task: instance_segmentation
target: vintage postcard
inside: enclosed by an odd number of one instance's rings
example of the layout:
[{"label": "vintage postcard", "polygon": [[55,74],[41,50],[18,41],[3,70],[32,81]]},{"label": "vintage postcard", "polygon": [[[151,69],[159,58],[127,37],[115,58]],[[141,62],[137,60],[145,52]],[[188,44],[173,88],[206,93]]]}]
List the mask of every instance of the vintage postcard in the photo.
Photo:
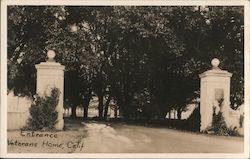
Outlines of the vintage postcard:
[{"label": "vintage postcard", "polygon": [[23,0],[1,0],[1,158],[162,158],[249,158],[249,90],[250,78],[249,47],[250,37],[249,33],[250,5],[248,0],[230,1],[225,0],[209,1],[139,1],[105,0],[101,1],[79,0],[75,1],[43,0],[39,1]]}]

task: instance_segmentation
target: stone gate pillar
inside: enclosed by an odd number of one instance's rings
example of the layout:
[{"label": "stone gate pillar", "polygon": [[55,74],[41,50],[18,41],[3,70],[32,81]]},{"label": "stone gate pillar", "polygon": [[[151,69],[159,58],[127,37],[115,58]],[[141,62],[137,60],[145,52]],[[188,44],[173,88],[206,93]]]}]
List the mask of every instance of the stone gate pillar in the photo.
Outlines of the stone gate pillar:
[{"label": "stone gate pillar", "polygon": [[54,51],[50,50],[49,50],[47,54],[48,58],[49,59],[45,62],[40,62],[42,63],[38,64],[35,66],[37,70],[37,84],[36,91],[40,96],[48,95],[51,93],[51,89],[56,87],[57,88],[60,90],[60,93],[58,105],[56,107],[56,111],[58,112],[57,123],[56,122],[55,128],[58,130],[62,130],[64,126],[63,113],[63,108],[64,88],[64,70],[65,66],[61,65],[61,64],[54,61],[55,53]]},{"label": "stone gate pillar", "polygon": [[[230,80],[232,76],[232,74],[225,70],[221,70],[218,66],[219,66],[220,62],[217,58],[215,58],[211,61],[212,67],[212,69],[205,72],[199,75],[200,79],[201,79],[200,86],[200,106],[201,122],[200,131],[203,131],[207,129],[212,124],[213,108],[213,107],[217,107],[222,112],[226,122],[226,124],[230,124],[226,121],[228,121],[230,104]],[[218,107],[218,101],[223,98],[223,102],[221,108]]]}]

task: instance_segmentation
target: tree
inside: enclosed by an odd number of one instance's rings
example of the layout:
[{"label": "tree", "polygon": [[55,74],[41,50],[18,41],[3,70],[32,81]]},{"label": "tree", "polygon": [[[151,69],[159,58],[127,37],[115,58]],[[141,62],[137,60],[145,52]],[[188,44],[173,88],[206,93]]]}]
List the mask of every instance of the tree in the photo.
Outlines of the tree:
[{"label": "tree", "polygon": [[8,88],[24,95],[34,95],[35,79],[35,70],[34,65],[45,59],[47,49],[54,49],[57,53],[56,60],[66,66],[65,75],[65,102],[75,109],[77,105],[82,105],[87,118],[88,105],[93,93],[97,95],[99,100],[99,118],[106,118],[110,100],[114,99],[125,118],[165,118],[167,112],[173,109],[177,110],[179,119],[187,104],[199,97],[199,74],[210,68],[210,60],[215,57],[221,60],[221,68],[226,69],[233,73],[231,97],[232,108],[236,108],[243,103],[244,77],[243,38],[244,24],[242,7],[200,7],[189,7],[151,6],[144,7],[140,6],[121,6],[87,7],[64,6],[54,7],[33,7],[13,6],[8,8]]},{"label": "tree", "polygon": [[[35,69],[34,65],[40,61],[45,58],[45,47],[47,36],[47,34],[44,34],[49,26],[54,20],[53,14],[54,8],[36,7],[29,7],[9,6],[8,9],[8,64],[8,90],[14,90],[14,94],[20,94],[23,96],[27,95],[30,96],[35,93],[35,74],[34,76]],[[45,20],[45,19],[46,16],[51,17]]]},{"label": "tree", "polygon": [[[73,106],[73,116],[75,116],[75,111],[76,106],[82,104],[85,92],[91,88],[91,77],[93,73],[91,69],[95,66],[95,55],[90,56],[90,43],[86,43],[87,40],[85,35],[85,31],[72,32],[72,24],[67,22],[66,19],[67,13],[64,7],[21,7],[16,6],[8,8],[9,15],[8,22],[8,45],[8,79],[9,77],[8,89],[14,89],[14,93],[22,93],[22,95],[27,95],[32,96],[35,92],[35,70],[34,65],[45,59],[46,55],[46,50],[53,49],[57,52],[56,60],[66,66],[65,75],[65,89],[66,103]],[[36,31],[36,33],[32,33],[32,31]],[[34,26],[37,30],[33,29]],[[81,45],[85,43],[87,45]],[[23,81],[28,81],[24,83]]]}]

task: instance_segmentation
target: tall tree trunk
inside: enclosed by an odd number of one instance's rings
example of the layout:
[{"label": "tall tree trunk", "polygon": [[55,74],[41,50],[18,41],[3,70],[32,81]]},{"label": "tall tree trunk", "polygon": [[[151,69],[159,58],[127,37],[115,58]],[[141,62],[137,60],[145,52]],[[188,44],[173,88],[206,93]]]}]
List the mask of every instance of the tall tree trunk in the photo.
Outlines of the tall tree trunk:
[{"label": "tall tree trunk", "polygon": [[114,107],[114,116],[116,120],[118,116],[118,108],[116,104]]},{"label": "tall tree trunk", "polygon": [[88,94],[86,97],[86,98],[83,103],[84,103],[83,107],[84,111],[84,115],[83,118],[86,119],[88,118],[88,110],[91,97],[91,94]]},{"label": "tall tree trunk", "polygon": [[169,119],[173,118],[172,117],[172,110],[170,110],[169,113]]},{"label": "tall tree trunk", "polygon": [[180,108],[177,109],[177,114],[178,120],[181,120],[181,117],[182,109]]},{"label": "tall tree trunk", "polygon": [[89,90],[87,94],[85,94],[83,101],[83,105],[84,113],[83,118],[86,119],[88,118],[88,111],[89,105],[92,95],[92,90]]},{"label": "tall tree trunk", "polygon": [[84,106],[83,109],[84,109],[84,113],[83,118],[86,119],[88,118],[88,106]]},{"label": "tall tree trunk", "polygon": [[77,106],[75,104],[73,105],[71,111],[72,109],[71,114],[71,118],[76,118],[76,110]]},{"label": "tall tree trunk", "polygon": [[105,104],[104,111],[104,115],[103,116],[106,120],[107,118],[108,111],[110,100],[111,100],[111,96],[110,94]]},{"label": "tall tree trunk", "polygon": [[98,110],[99,118],[101,119],[103,116],[103,94],[99,94],[101,95],[98,95],[98,102],[99,100],[98,106]]}]

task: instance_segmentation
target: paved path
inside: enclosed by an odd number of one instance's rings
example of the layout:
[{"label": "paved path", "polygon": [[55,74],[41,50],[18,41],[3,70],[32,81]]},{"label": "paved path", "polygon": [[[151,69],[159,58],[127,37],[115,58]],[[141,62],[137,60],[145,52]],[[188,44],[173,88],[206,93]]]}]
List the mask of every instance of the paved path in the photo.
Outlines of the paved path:
[{"label": "paved path", "polygon": [[[244,142],[242,137],[230,137],[214,136],[204,135],[187,132],[181,132],[181,131],[164,128],[151,128],[140,126],[136,126],[116,124],[109,126],[105,124],[93,123],[82,123],[85,125],[88,132],[88,137],[83,139],[84,145],[84,152],[102,152],[109,153],[113,152],[124,153],[159,153],[163,152],[168,153],[242,153],[244,148]],[[77,148],[75,152],[78,152]]]}]

